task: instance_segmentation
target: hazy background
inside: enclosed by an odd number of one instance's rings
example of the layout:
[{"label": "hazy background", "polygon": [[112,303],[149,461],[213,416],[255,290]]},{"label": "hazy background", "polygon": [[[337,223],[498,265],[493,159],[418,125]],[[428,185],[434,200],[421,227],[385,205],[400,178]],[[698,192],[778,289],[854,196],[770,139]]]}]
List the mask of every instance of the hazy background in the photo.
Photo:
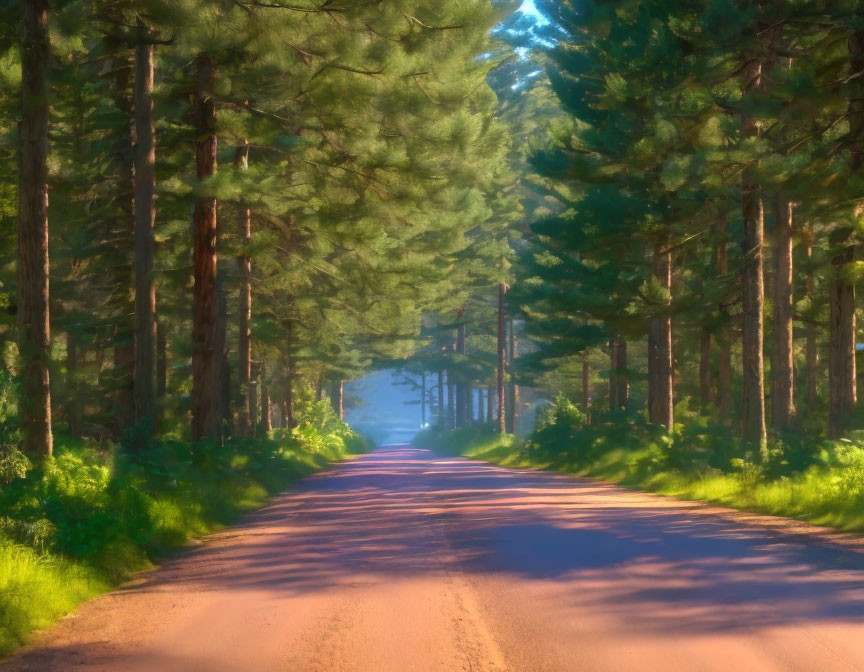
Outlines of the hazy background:
[{"label": "hazy background", "polygon": [[345,420],[358,431],[373,439],[379,445],[409,442],[421,427],[420,390],[420,377],[392,370],[383,370],[346,384],[345,389]]}]

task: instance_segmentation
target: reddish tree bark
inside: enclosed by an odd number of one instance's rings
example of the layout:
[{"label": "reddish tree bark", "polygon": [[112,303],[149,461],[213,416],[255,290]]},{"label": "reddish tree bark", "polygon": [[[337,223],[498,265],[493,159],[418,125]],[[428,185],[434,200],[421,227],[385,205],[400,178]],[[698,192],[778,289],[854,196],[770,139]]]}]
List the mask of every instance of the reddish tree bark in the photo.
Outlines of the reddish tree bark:
[{"label": "reddish tree bark", "polygon": [[[810,318],[806,327],[806,380],[808,413],[812,411],[816,404],[818,376],[818,367],[819,361],[817,345],[817,331],[815,322]],[[811,266],[813,238],[812,227],[808,227],[805,239],[805,255],[808,261],[808,266],[805,284],[805,290],[811,308],[815,299],[814,290],[814,274]]]},{"label": "reddish tree bark", "polygon": [[[744,438],[758,445],[764,455],[767,439],[767,431],[765,415],[764,364],[763,354],[764,334],[764,274],[763,267],[764,217],[761,187],[753,178],[753,171],[748,167],[742,173],[742,214],[744,226],[744,236],[742,241],[743,263],[742,275],[743,307],[742,360],[743,369],[742,386],[742,431]],[[745,91],[761,86],[762,64],[755,60],[742,74]],[[758,130],[755,120],[747,115],[742,118],[742,136],[747,137],[758,135]]]},{"label": "reddish tree bark", "polygon": [[[194,227],[194,301],[192,374],[193,372],[193,419],[192,430],[193,440],[218,438],[221,417],[219,400],[221,391],[220,377],[221,361],[217,347],[216,325],[218,316],[217,283],[217,201],[214,196],[200,195],[196,201],[193,217]],[[216,113],[212,93],[214,66],[208,54],[200,54],[196,60],[196,82],[194,115],[197,139],[195,143],[197,179],[202,182],[213,176],[217,168],[217,138],[215,132]]]},{"label": "reddish tree bark", "polygon": [[794,414],[794,339],[793,326],[794,311],[793,298],[793,207],[787,198],[779,194],[775,200],[774,251],[774,289],[771,386],[772,402],[772,426],[774,430],[783,431],[790,427]]},{"label": "reddish tree bark", "polygon": [[652,319],[649,341],[649,417],[651,422],[662,426],[671,432],[674,428],[673,340],[671,308],[672,273],[672,252],[667,244],[659,244],[655,246],[653,263],[655,276],[666,293],[665,307],[661,313]]},{"label": "reddish tree bark", "polygon": [[134,368],[134,402],[136,422],[141,439],[146,441],[152,437],[155,403],[157,326],[156,321],[156,294],[153,274],[155,250],[154,232],[156,195],[155,174],[155,129],[152,111],[152,95],[154,80],[154,48],[152,44],[140,43],[136,45],[134,95],[136,144],[135,149],[134,200],[135,337]]},{"label": "reddish tree bark", "polygon": [[231,386],[231,376],[227,335],[227,299],[224,289],[224,275],[221,271],[217,279],[217,318],[215,324],[215,337],[214,341],[219,364],[219,369],[217,377],[219,384],[219,419],[216,437],[221,442],[232,433]]},{"label": "reddish tree bark", "polygon": [[[249,391],[251,376],[251,320],[252,302],[251,279],[251,261],[246,252],[252,237],[252,220],[251,209],[245,204],[240,205],[240,228],[239,232],[243,247],[237,259],[240,280],[238,314],[238,330],[239,334],[238,351],[238,382],[241,399],[238,416],[238,428],[241,436],[250,436],[252,424],[250,418],[252,408]],[[242,146],[238,147],[235,157],[235,165],[238,170],[248,170],[250,141],[246,140]]]},{"label": "reddish tree bark", "polygon": [[47,73],[50,57],[48,26],[47,0],[22,0],[22,36],[20,48],[22,87],[20,136],[18,259],[18,302],[17,313],[20,367],[18,373],[19,383],[19,416],[23,451],[32,456],[50,456],[54,448],[51,421],[50,364],[49,249],[48,196],[47,171],[49,96]]}]

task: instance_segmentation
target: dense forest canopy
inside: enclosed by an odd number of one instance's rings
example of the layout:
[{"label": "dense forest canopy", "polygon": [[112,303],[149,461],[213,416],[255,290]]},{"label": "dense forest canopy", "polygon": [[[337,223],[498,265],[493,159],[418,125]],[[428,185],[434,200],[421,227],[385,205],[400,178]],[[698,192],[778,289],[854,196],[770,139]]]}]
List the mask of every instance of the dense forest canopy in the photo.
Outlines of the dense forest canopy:
[{"label": "dense forest canopy", "polygon": [[770,435],[842,436],[857,427],[856,323],[862,162],[860,10],[856,2],[543,1],[515,4],[452,0],[380,2],[44,2],[3,4],[2,168],[4,365],[7,375],[9,427],[28,457],[51,454],[54,431],[145,449],[162,434],[218,441],[296,425],[297,398],[331,398],[340,409],[343,385],[371,368],[398,366],[423,378],[424,417],[452,427],[481,421],[514,432],[526,403],[564,391],[587,417],[604,412],[635,414],[669,432],[692,415],[732,429],[764,454]]},{"label": "dense forest canopy", "polygon": [[4,8],[4,43],[2,123],[6,159],[2,183],[4,230],[11,233],[19,219],[19,245],[7,234],[4,273],[6,367],[19,373],[18,414],[26,454],[51,454],[52,429],[142,447],[191,418],[189,438],[217,440],[269,431],[271,422],[293,427],[295,397],[309,389],[319,398],[377,362],[402,359],[417,350],[421,315],[434,307],[457,303],[482,269],[474,250],[502,257],[499,210],[519,207],[507,194],[517,180],[505,161],[511,143],[486,77],[505,55],[489,32],[509,8],[477,2],[307,3],[111,2],[24,3]]}]

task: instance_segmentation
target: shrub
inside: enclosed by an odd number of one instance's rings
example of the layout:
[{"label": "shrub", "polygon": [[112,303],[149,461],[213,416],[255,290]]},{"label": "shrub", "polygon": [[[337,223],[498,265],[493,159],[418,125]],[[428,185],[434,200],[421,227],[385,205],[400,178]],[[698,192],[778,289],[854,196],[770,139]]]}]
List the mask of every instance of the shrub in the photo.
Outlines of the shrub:
[{"label": "shrub", "polygon": [[[135,453],[124,453],[115,445],[104,451],[59,435],[54,457],[35,470],[8,443],[0,445],[0,613],[0,656],[17,646],[28,631],[48,624],[82,601],[125,579],[132,572],[148,567],[155,558],[231,521],[239,514],[261,506],[267,496],[349,452],[369,450],[370,445],[337,418],[327,404],[313,403],[304,407],[299,426],[291,432],[275,431],[271,437],[262,440],[232,439],[223,444],[170,441],[155,443]],[[3,438],[3,407],[0,393],[0,442]]]}]

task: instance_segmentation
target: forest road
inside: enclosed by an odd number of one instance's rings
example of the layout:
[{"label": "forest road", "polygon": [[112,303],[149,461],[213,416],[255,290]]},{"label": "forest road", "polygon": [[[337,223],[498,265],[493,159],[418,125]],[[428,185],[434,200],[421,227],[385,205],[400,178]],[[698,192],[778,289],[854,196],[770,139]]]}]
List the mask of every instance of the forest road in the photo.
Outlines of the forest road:
[{"label": "forest road", "polygon": [[406,446],[390,446],[312,477],[259,512],[122,589],[83,605],[74,615],[39,635],[34,644],[0,666],[1,670],[141,672],[247,671],[252,672],[472,672],[683,671],[864,670],[864,554],[695,512],[692,505],[547,473],[513,471],[459,458],[446,458]]}]

